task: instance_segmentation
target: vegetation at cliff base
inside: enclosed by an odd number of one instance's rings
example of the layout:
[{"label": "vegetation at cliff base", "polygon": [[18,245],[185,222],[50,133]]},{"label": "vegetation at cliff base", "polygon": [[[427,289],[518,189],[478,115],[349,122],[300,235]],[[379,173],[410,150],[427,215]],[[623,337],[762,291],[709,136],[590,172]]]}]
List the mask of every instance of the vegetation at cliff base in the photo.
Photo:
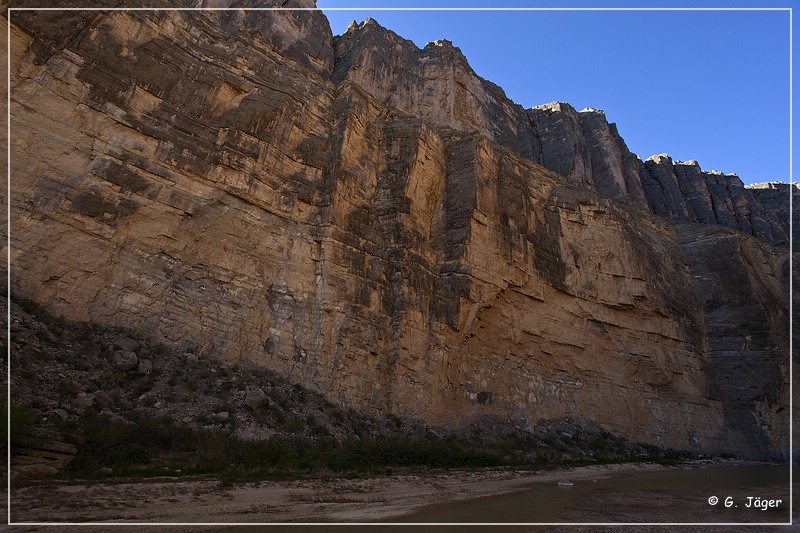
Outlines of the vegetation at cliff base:
[{"label": "vegetation at cliff base", "polygon": [[245,480],[275,477],[293,477],[315,474],[390,474],[393,468],[453,468],[499,466],[516,462],[513,457],[497,449],[486,449],[463,439],[428,437],[373,436],[339,442],[332,439],[311,440],[303,437],[275,437],[264,440],[244,440],[223,432],[191,428],[177,424],[169,418],[139,419],[134,424],[110,423],[99,420],[86,421],[78,441],[79,453],[65,469],[66,477],[100,477],[213,474],[224,480]]},{"label": "vegetation at cliff base", "polygon": [[264,440],[243,440],[231,434],[182,426],[167,417],[153,419],[143,418],[132,424],[110,423],[95,419],[85,421],[78,443],[79,452],[62,475],[69,477],[91,478],[137,476],[214,475],[227,482],[261,479],[327,475],[381,475],[425,469],[477,468],[510,466],[535,468],[550,465],[564,465],[651,460],[678,460],[686,457],[682,454],[638,447],[636,452],[624,455],[625,443],[610,436],[601,441],[599,436],[583,442],[568,443],[550,438],[545,442],[532,438],[527,441],[504,438],[484,438],[450,435],[442,437],[432,435],[410,436],[376,435],[342,441],[327,438],[315,440],[302,437],[275,437]]},{"label": "vegetation at cliff base", "polygon": [[[234,366],[121,329],[73,323],[52,316],[31,302],[12,298],[12,388],[14,395],[11,411],[12,459],[24,451],[40,460],[54,448],[46,439],[59,441],[57,448],[68,454],[61,464],[54,464],[56,477],[78,479],[204,475],[230,482],[279,477],[381,475],[428,469],[501,467],[538,468],[543,466],[638,461],[680,460],[681,454],[633,444],[583,420],[541,420],[534,426],[496,416],[477,418],[459,431],[438,431],[421,421],[389,415],[374,417],[335,405],[321,395],[264,369]],[[29,450],[33,443],[44,445],[45,454]],[[22,436],[25,446],[13,447],[14,435]],[[24,438],[29,431],[37,438]]]}]

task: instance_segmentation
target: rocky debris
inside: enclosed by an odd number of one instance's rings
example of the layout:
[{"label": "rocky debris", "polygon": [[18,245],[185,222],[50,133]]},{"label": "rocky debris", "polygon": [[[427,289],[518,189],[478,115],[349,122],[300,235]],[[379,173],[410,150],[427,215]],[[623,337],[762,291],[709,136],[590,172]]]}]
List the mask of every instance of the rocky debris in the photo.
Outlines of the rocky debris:
[{"label": "rocky debris", "polygon": [[137,369],[137,373],[141,375],[146,376],[151,373],[153,369],[153,364],[151,360],[143,359],[138,361]]},{"label": "rocky debris", "polygon": [[[53,387],[36,386],[51,379],[51,372],[73,377],[82,388],[100,382],[116,382],[121,386],[110,396],[100,390],[92,394],[80,394],[81,398],[92,396],[98,401],[84,411],[73,413],[67,424],[58,427],[44,417],[36,417],[35,427],[12,433],[12,479],[49,477],[66,468],[84,475],[112,476],[120,464],[139,467],[167,464],[176,459],[168,439],[163,456],[149,456],[135,441],[123,440],[119,448],[109,448],[111,441],[128,431],[155,440],[182,430],[174,422],[182,417],[183,425],[209,431],[211,435],[229,434],[242,441],[265,441],[278,437],[276,448],[301,438],[309,447],[319,442],[328,447],[347,441],[352,445],[362,440],[373,442],[442,442],[453,439],[489,450],[497,450],[499,446],[520,451],[514,458],[543,464],[551,462],[629,459],[637,456],[640,448],[608,433],[588,421],[540,420],[533,425],[528,419],[512,422],[503,417],[479,416],[459,432],[436,431],[419,421],[389,416],[381,421],[337,408],[318,395],[262,370],[220,365],[216,373],[206,364],[200,373],[192,373],[179,380],[181,361],[180,350],[159,349],[154,382],[148,383],[143,376],[121,376],[102,356],[102,347],[109,332],[97,327],[87,336],[78,325],[65,322],[55,329],[55,342],[42,344],[45,350],[61,350],[79,336],[85,344],[77,349],[89,354],[96,366],[89,382],[71,359],[56,362],[57,369],[47,370],[32,380],[28,374],[32,361],[16,360],[25,377],[14,377],[14,388],[19,391],[18,400],[34,405],[63,400],[63,394]],[[174,397],[169,402],[132,406],[130,400],[147,384],[150,391],[139,398],[145,404],[149,398],[175,394],[190,383],[195,392],[190,406]],[[242,387],[239,392],[222,399],[208,390],[215,387],[225,388]],[[157,345],[142,339],[141,354],[146,355]],[[41,313],[26,320],[28,324],[53,318]],[[651,460],[660,457],[653,448],[640,455]],[[96,455],[86,455],[85,448],[93,449]],[[110,400],[110,408],[99,405]],[[21,311],[15,302],[13,312]]]},{"label": "rocky debris", "polygon": [[236,430],[236,437],[242,440],[247,441],[268,440],[276,435],[276,431],[269,428],[254,426],[245,426],[247,427],[240,428]]},{"label": "rocky debris", "polygon": [[[184,353],[141,338],[136,338],[143,360],[153,360],[153,369],[147,376],[134,372],[123,374],[103,355],[119,328],[90,327],[57,319],[36,306],[22,301],[29,314],[14,300],[11,314],[20,326],[19,333],[31,342],[36,342],[41,356],[51,362],[46,368],[17,350],[13,354],[14,373],[12,380],[14,405],[29,410],[33,426],[13,437],[14,477],[37,477],[51,475],[67,466],[78,451],[85,425],[98,420],[102,427],[133,426],[164,416],[191,428],[230,432],[245,440],[261,440],[273,437],[332,438],[338,440],[388,433],[416,435],[424,425],[413,422],[381,421],[338,408],[318,394],[288,382],[267,370],[250,367],[238,367],[206,361],[187,367]],[[41,334],[49,323],[50,336]],[[64,404],[69,408],[47,408]]]}]

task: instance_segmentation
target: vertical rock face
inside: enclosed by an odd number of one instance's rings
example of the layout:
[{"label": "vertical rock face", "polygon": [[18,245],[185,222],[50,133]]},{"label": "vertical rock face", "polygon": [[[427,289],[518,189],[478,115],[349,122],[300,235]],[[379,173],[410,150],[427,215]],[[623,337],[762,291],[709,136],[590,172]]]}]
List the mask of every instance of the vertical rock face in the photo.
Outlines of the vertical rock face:
[{"label": "vertical rock face", "polygon": [[639,202],[644,198],[639,177],[639,170],[640,162],[637,157],[630,153],[619,134],[615,125],[608,123],[603,112],[599,110],[585,109],[579,115],[583,134],[588,143],[587,147],[592,166],[591,171],[592,181],[597,192],[604,196],[618,199],[627,196],[634,202]]},{"label": "vertical rock face", "polygon": [[[767,242],[782,243],[789,239],[790,206],[794,208],[793,217],[797,221],[797,210],[800,205],[800,189],[796,184],[776,183],[761,183],[745,187],[745,195],[750,198],[750,221],[754,235]],[[795,229],[792,242],[793,250],[797,249],[800,237],[800,233]],[[790,195],[793,201],[790,203]]]},{"label": "vertical rock face", "polygon": [[501,88],[475,74],[460,49],[447,39],[429,43],[421,50],[413,43],[382,27],[374,19],[368,18],[360,24],[352,24],[343,35],[335,38],[336,67],[333,76],[333,82],[350,81],[358,85],[383,105],[439,125],[466,132],[475,131],[493,141],[525,155],[531,154],[531,140],[525,115],[521,107],[508,100]]},{"label": "vertical rock face", "polygon": [[588,188],[592,185],[591,160],[582,131],[580,117],[573,107],[565,103],[555,102],[531,108],[527,112],[537,144],[535,152],[537,161],[547,168],[568,178],[571,184]]},{"label": "vertical rock face", "polygon": [[787,243],[789,236],[789,193],[800,199],[797,187],[786,184],[764,184],[746,188],[738,176],[714,171],[702,171],[696,161],[674,162],[665,153],[647,159],[640,174],[650,210],[656,214],[672,220],[716,224],[754,235],[763,241],[779,244]]},{"label": "vertical rock face", "polygon": [[788,232],[788,187],[743,188],[740,181],[660,156],[641,162],[600,112],[557,103],[525,110],[506,99],[501,89],[475,75],[458,49],[444,40],[419,49],[368,19],[335,39],[320,12],[242,12],[83,12],[65,21],[44,12],[16,13],[12,22],[11,180],[13,289],[72,319],[133,326],[209,357],[264,365],[358,410],[418,417],[440,426],[457,427],[478,416],[500,415],[524,424],[561,416],[590,419],[631,439],[676,448],[771,457],[786,454],[788,270],[785,243]]},{"label": "vertical rock face", "polygon": [[788,285],[788,257],[778,249],[757,245],[755,240],[733,232],[723,231],[714,226],[682,225],[677,228],[678,239],[689,264],[694,289],[702,301],[704,329],[709,367],[716,393],[723,401],[728,439],[737,440],[755,456],[768,455],[771,443],[767,435],[787,439],[787,414],[780,398],[788,395],[787,385],[789,368],[786,353],[789,337],[788,311],[786,298]]},{"label": "vertical rock face", "polygon": [[774,205],[764,208],[762,195],[749,193],[738,177],[713,171],[703,172],[695,161],[675,164],[664,154],[642,161],[628,150],[615,125],[608,123],[602,111],[590,108],[577,112],[570,104],[555,102],[525,110],[509,100],[501,89],[475,74],[458,48],[446,39],[430,43],[422,50],[369,18],[360,24],[352,23],[344,35],[334,39],[336,60],[333,81],[353,81],[384,105],[426,120],[434,124],[462,131],[473,131],[567,178],[569,184],[593,190],[602,196],[646,204],[656,214],[677,220],[719,224],[753,234],[764,240],[779,243],[788,238],[787,219],[779,219]]},{"label": "vertical rock face", "polygon": [[[12,195],[15,208],[26,215],[13,218],[14,232],[22,236],[13,250],[13,265],[28,265],[30,275],[19,275],[19,288],[39,294],[57,310],[83,320],[109,322],[133,315],[141,327],[158,329],[174,340],[205,336],[209,349],[229,358],[265,350],[273,323],[262,318],[271,314],[286,319],[314,301],[293,295],[314,294],[316,271],[311,227],[317,224],[325,181],[324,170],[330,143],[329,109],[334,96],[326,70],[310,61],[293,61],[260,38],[262,29],[240,21],[234,34],[230,29],[232,21],[214,13],[118,12],[95,17],[77,28],[69,47],[42,58],[34,45],[18,51],[13,84],[17,102],[36,103],[12,108],[12,137],[19,148],[13,151]],[[17,43],[48,41],[47,17],[18,14],[32,35],[17,26]],[[285,34],[302,31],[293,14],[266,13],[261,24],[283,26]],[[279,354],[290,359],[305,348],[284,342],[275,346]],[[306,326],[298,322],[283,333],[291,337]]]}]

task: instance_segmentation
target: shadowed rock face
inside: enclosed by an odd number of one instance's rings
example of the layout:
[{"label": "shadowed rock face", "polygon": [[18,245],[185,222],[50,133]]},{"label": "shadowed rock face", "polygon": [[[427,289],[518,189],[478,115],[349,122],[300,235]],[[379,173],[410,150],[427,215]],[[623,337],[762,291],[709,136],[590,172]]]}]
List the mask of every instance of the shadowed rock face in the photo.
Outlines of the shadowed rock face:
[{"label": "shadowed rock face", "polygon": [[738,180],[659,156],[643,162],[631,153],[602,112],[555,104],[524,110],[472,71],[458,48],[443,40],[420,49],[369,20],[334,38],[320,12],[83,12],[62,19],[44,13],[14,13],[12,28],[12,288],[70,319],[135,326],[208,357],[263,365],[357,410],[423,418],[436,426],[457,427],[474,417],[500,414],[522,423],[565,416],[592,420],[631,439],[676,448],[771,457],[787,454],[788,290],[788,185],[745,189]]}]

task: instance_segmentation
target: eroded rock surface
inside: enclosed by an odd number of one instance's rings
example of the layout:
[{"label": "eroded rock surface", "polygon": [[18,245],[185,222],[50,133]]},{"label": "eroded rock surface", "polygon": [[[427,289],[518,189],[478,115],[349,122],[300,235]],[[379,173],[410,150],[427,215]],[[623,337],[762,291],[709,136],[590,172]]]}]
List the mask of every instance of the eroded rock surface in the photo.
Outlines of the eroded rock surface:
[{"label": "eroded rock surface", "polygon": [[443,40],[420,49],[368,19],[335,39],[320,12],[82,12],[63,20],[43,12],[15,13],[12,22],[12,127],[12,283],[14,290],[71,319],[138,328],[201,357],[263,366],[319,391],[342,406],[419,418],[452,429],[480,416],[499,415],[533,425],[545,418],[589,419],[632,440],[689,450],[771,457],[787,454],[788,290],[788,185],[745,189],[739,180],[659,156],[643,162],[631,153],[602,112],[553,103],[526,111],[509,101],[499,88],[475,75],[458,48]]}]

